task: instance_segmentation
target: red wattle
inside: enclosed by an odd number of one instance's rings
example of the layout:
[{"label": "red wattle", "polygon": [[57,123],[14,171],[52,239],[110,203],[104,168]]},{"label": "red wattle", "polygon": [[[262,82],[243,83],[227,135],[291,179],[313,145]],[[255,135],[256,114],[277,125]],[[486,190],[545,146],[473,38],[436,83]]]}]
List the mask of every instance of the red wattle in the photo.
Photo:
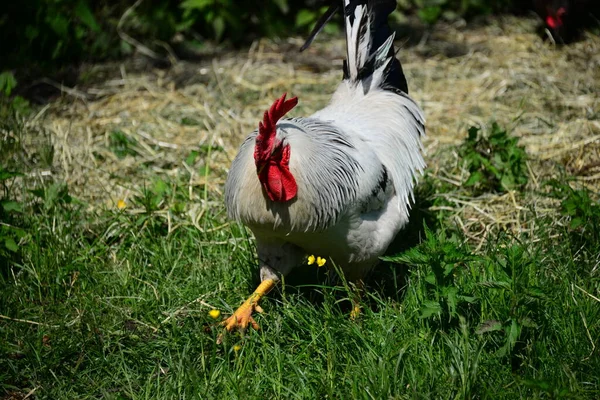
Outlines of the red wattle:
[{"label": "red wattle", "polygon": [[270,200],[277,202],[286,202],[291,200],[297,195],[297,185],[295,179],[287,167],[287,166],[278,165],[276,162],[270,161],[264,168],[260,174],[259,178]]}]

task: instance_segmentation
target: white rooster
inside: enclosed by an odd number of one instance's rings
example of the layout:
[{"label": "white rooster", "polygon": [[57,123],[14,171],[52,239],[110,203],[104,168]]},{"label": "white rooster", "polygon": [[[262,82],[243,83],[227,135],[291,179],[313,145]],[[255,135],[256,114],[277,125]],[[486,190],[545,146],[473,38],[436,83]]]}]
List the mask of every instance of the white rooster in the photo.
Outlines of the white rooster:
[{"label": "white rooster", "polygon": [[415,179],[424,169],[421,140],[424,133],[424,119],[421,109],[407,94],[406,81],[399,62],[395,57],[393,42],[394,36],[387,22],[388,15],[397,7],[395,1],[380,0],[358,1],[344,0],[344,10],[348,60],[344,63],[344,78],[334,94],[329,105],[311,116],[303,118],[280,119],[298,103],[297,98],[287,99],[285,94],[275,102],[265,114],[256,131],[246,138],[232,164],[225,186],[225,201],[230,218],[241,222],[251,229],[256,239],[261,283],[253,294],[223,323],[227,329],[258,327],[252,316],[259,300],[295,267],[306,264],[307,255],[314,254],[327,257],[340,267],[348,280],[358,280],[373,268],[401,229],[407,224]]}]

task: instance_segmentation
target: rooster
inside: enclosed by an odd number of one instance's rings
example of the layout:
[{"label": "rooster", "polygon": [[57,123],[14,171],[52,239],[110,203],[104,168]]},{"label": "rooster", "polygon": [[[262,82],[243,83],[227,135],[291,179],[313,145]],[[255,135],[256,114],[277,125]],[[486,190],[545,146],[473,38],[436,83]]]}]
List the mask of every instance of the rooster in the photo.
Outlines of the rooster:
[{"label": "rooster", "polygon": [[351,282],[359,280],[375,266],[390,244],[407,223],[416,177],[425,169],[421,140],[425,132],[423,111],[407,94],[406,82],[400,63],[395,57],[394,36],[387,22],[388,16],[396,7],[395,0],[345,0],[343,4],[348,58],[344,63],[342,81],[326,107],[308,117],[283,118],[299,102],[296,97],[287,99],[285,94],[275,101],[258,124],[258,129],[246,138],[232,163],[225,185],[225,201],[229,217],[246,225],[255,234],[261,283],[250,297],[223,324],[228,330],[258,326],[251,314],[258,308],[258,301],[295,267],[306,265],[307,255],[316,254],[329,258]]},{"label": "rooster", "polygon": [[598,18],[600,18],[600,1],[596,0],[534,0],[534,7],[536,11],[544,21],[546,28],[556,43],[568,43],[577,39],[581,33],[583,28],[591,26],[598,25]]}]

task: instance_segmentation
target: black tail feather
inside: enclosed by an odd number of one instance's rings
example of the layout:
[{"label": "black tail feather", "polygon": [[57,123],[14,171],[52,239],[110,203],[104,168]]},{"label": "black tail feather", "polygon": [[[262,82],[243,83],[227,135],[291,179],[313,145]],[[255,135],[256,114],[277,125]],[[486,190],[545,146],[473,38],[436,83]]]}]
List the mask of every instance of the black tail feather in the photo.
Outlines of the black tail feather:
[{"label": "black tail feather", "polygon": [[315,38],[321,31],[324,27],[331,19],[339,9],[340,5],[338,0],[336,0],[319,19],[303,45],[300,49],[300,53],[301,52],[307,49],[311,44]]},{"label": "black tail feather", "polygon": [[[348,5],[344,8],[344,17],[349,18],[353,23],[355,8],[360,5],[365,5],[368,7],[371,21],[371,27],[372,43],[370,47],[370,54],[374,53],[394,33],[389,25],[388,20],[389,15],[396,10],[396,0],[350,0]],[[395,56],[395,49],[391,45],[388,55],[392,59],[388,67],[384,85],[389,88],[398,89],[408,94],[408,85],[399,60]],[[313,40],[334,15],[340,8],[339,3],[342,0],[333,0],[333,2],[327,11],[320,17],[308,38],[299,51],[302,51],[309,47]],[[347,62],[344,62],[344,79],[348,78]],[[361,76],[369,75],[374,71],[361,71]]]},{"label": "black tail feather", "polygon": [[[373,24],[371,31],[373,36],[373,45],[371,51],[374,52],[394,33],[391,28],[388,22],[388,18],[391,13],[395,11],[396,7],[396,0],[376,0],[372,1],[367,1],[371,14],[374,15]],[[385,85],[401,90],[408,94],[408,85],[400,62],[396,57],[394,45],[392,46],[387,55],[392,58],[388,68]]]}]

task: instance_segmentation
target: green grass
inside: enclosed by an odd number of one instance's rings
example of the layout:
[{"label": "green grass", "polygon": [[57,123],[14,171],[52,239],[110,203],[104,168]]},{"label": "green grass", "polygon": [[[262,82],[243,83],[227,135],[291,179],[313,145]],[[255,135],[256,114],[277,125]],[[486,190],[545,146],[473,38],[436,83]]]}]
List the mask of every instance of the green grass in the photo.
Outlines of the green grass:
[{"label": "green grass", "polygon": [[[348,289],[319,279],[298,290],[292,276],[281,290],[263,300],[264,314],[257,316],[263,330],[225,336],[222,345],[217,343],[222,330],[207,312],[214,307],[229,315],[252,290],[258,278],[253,243],[243,228],[226,223],[222,199],[213,193],[197,193],[203,213],[196,227],[188,221],[185,204],[192,201],[185,175],[169,180],[158,176],[123,209],[96,209],[69,195],[68,187],[56,182],[32,180],[9,173],[2,175],[2,231],[0,238],[0,397],[23,396],[33,390],[33,397],[55,399],[88,398],[128,399],[187,398],[217,399],[308,398],[424,399],[471,398],[509,399],[524,398],[600,398],[600,341],[600,208],[591,193],[570,188],[566,178],[549,183],[545,192],[523,195],[557,198],[555,211],[546,216],[532,216],[526,223],[534,227],[519,236],[500,231],[490,233],[479,249],[464,237],[445,211],[428,212],[430,222],[420,244],[395,257],[369,280],[362,316],[355,322],[348,319]],[[420,187],[420,199],[442,205],[444,184],[427,177]],[[14,172],[17,164],[5,162],[5,171]],[[306,266],[308,275],[316,269]]]}]

